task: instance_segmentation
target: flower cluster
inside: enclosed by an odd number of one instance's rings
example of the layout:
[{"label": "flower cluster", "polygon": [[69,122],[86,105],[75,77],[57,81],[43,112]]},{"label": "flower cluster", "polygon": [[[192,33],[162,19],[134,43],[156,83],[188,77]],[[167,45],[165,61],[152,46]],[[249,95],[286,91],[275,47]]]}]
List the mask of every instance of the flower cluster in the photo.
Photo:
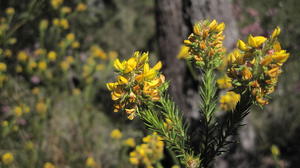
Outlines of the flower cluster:
[{"label": "flower cluster", "polygon": [[136,165],[143,165],[147,168],[153,168],[153,164],[154,164],[160,160],[163,156],[164,142],[163,142],[161,137],[155,133],[151,134],[153,135],[149,135],[143,138],[143,144],[136,146],[135,150],[134,151],[130,153],[130,157],[129,160],[131,164]]},{"label": "flower cluster", "polygon": [[281,69],[283,63],[285,63],[289,56],[289,53],[282,49],[277,37],[280,33],[280,29],[281,28],[277,27],[269,38],[261,36],[255,36],[249,35],[247,43],[239,40],[237,44],[237,48],[231,53],[227,56],[226,61],[227,66],[226,71],[228,84],[221,82],[219,82],[228,86],[226,87],[232,87],[236,88],[247,87],[241,90],[247,90],[250,92],[253,99],[257,104],[262,105],[268,104],[268,95],[272,93],[277,83],[278,78],[282,70]]},{"label": "flower cluster", "polygon": [[184,57],[189,60],[192,60],[197,65],[205,69],[218,67],[221,63],[222,59],[224,55],[225,49],[223,46],[223,42],[224,38],[223,31],[225,27],[225,23],[219,23],[215,20],[211,21],[205,20],[205,21],[195,24],[193,28],[193,33],[189,36],[187,40],[184,40],[185,47],[182,47],[181,51],[178,57]]},{"label": "flower cluster", "polygon": [[111,92],[111,97],[115,102],[114,108],[114,112],[119,112],[117,111],[124,110],[128,115],[128,119],[132,120],[136,116],[136,112],[139,105],[141,105],[149,100],[154,101],[158,101],[160,98],[160,87],[165,81],[164,77],[159,71],[163,65],[159,62],[151,68],[149,62],[148,53],[135,52],[132,58],[121,62],[118,58],[114,62],[114,66],[116,71],[119,75],[117,77],[117,82],[111,83],[107,83],[107,87]]}]

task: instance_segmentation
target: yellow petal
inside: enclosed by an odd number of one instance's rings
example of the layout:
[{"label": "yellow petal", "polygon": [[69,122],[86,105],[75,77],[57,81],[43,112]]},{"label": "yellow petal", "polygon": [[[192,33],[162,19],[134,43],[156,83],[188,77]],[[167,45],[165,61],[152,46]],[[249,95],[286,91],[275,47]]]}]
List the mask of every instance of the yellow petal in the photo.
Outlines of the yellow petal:
[{"label": "yellow petal", "polygon": [[281,31],[280,27],[277,26],[273,32],[272,33],[271,38],[275,38],[278,37]]},{"label": "yellow petal", "polygon": [[119,61],[121,60],[117,59],[114,61],[114,68],[119,71],[123,71],[124,69],[124,65]]},{"label": "yellow petal", "polygon": [[217,26],[216,29],[219,33],[220,32],[224,30],[225,28],[225,24],[223,22]]},{"label": "yellow petal", "polygon": [[127,84],[128,82],[128,81],[125,77],[121,76],[118,76],[118,83],[121,84]]},{"label": "yellow petal", "polygon": [[162,67],[162,62],[160,60],[153,68],[154,70],[159,71]]},{"label": "yellow petal", "polygon": [[237,45],[238,48],[243,51],[247,51],[248,49],[247,45],[241,40],[238,40]]}]

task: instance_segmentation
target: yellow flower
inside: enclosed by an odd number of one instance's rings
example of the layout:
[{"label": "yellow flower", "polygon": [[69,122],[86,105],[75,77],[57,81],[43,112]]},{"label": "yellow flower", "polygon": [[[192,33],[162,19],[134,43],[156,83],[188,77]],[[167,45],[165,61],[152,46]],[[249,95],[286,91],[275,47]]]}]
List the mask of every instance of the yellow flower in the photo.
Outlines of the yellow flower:
[{"label": "yellow flower", "polygon": [[40,89],[37,87],[35,87],[31,90],[32,94],[37,95],[40,93]]},{"label": "yellow flower", "polygon": [[55,165],[51,164],[53,163],[47,162],[46,162],[43,167],[44,168],[56,168]]},{"label": "yellow flower", "polygon": [[118,53],[115,51],[110,51],[108,54],[109,58],[112,60],[116,59],[118,57]]},{"label": "yellow flower", "polygon": [[124,143],[126,145],[130,147],[134,147],[136,145],[135,140],[134,138],[129,138],[125,140]]},{"label": "yellow flower", "polygon": [[241,40],[238,40],[237,44],[237,48],[238,48],[243,51],[245,51],[249,50],[249,49],[245,43]]},{"label": "yellow flower", "polygon": [[193,32],[197,35],[201,35],[201,29],[199,24],[195,24],[193,27]]},{"label": "yellow flower", "polygon": [[67,29],[69,28],[69,24],[68,20],[63,18],[64,19],[61,19],[59,23],[62,28]]},{"label": "yellow flower", "polygon": [[18,60],[23,62],[27,60],[28,56],[26,53],[27,52],[21,51],[20,51],[17,56],[17,58]]},{"label": "yellow flower", "polygon": [[86,4],[83,3],[79,3],[76,8],[77,11],[81,12],[86,10],[87,8]]},{"label": "yellow flower", "polygon": [[58,18],[54,18],[52,21],[53,25],[55,26],[59,26],[60,24],[60,20]]},{"label": "yellow flower", "polygon": [[219,24],[216,28],[217,31],[220,32],[224,30],[225,28],[225,22],[224,24],[223,22]]},{"label": "yellow flower", "polygon": [[114,67],[116,70],[123,71],[125,67],[120,61],[121,60],[117,59],[114,61]]},{"label": "yellow flower", "polygon": [[252,72],[248,69],[250,68],[245,67],[244,69],[243,67],[242,73],[242,77],[244,80],[248,80],[252,78]]},{"label": "yellow flower", "polygon": [[184,45],[182,45],[179,52],[177,56],[178,59],[184,59],[188,57],[189,55],[189,47],[188,47]]},{"label": "yellow flower", "polygon": [[111,133],[111,135],[110,133],[111,138],[116,139],[120,139],[122,136],[122,134],[120,130],[118,129],[114,129]]},{"label": "yellow flower", "polygon": [[47,29],[48,25],[48,20],[47,19],[43,19],[43,21],[42,19],[39,26],[40,30],[44,30]]},{"label": "yellow flower", "polygon": [[28,65],[28,69],[31,70],[32,70],[37,67],[37,63],[34,61],[29,61]]},{"label": "yellow flower", "polygon": [[87,167],[93,168],[96,167],[97,164],[96,163],[93,157],[89,157],[86,159],[86,163],[85,163]]},{"label": "yellow flower", "polygon": [[10,7],[6,9],[5,12],[7,15],[13,15],[15,13],[15,9],[11,7]]},{"label": "yellow flower", "polygon": [[7,127],[9,124],[9,122],[5,120],[1,122],[1,126],[3,127]]},{"label": "yellow flower", "polygon": [[19,73],[23,72],[23,69],[21,65],[17,65],[16,68],[16,72]]},{"label": "yellow flower", "polygon": [[217,85],[218,83],[219,88],[223,89],[227,89],[232,87],[232,83],[231,85],[232,79],[230,78],[226,75],[222,77],[217,80]]},{"label": "yellow flower", "polygon": [[44,71],[47,69],[47,63],[44,61],[40,61],[39,60],[38,65],[39,70]]},{"label": "yellow flower", "polygon": [[277,26],[273,32],[272,33],[271,38],[275,38],[278,37],[281,31],[280,27]]},{"label": "yellow flower", "polygon": [[33,142],[31,141],[27,141],[25,144],[25,148],[26,150],[30,150],[34,149],[34,145],[35,146]]},{"label": "yellow flower", "polygon": [[4,165],[9,165],[14,161],[14,157],[12,153],[8,152],[2,155],[2,161]]},{"label": "yellow flower", "polygon": [[71,46],[73,46],[71,47],[75,49],[80,47],[80,43],[78,41],[73,41],[75,42],[72,42]]},{"label": "yellow flower", "polygon": [[240,95],[232,91],[227,92],[225,95],[223,95],[221,96],[220,101],[220,106],[222,110],[226,111],[230,110],[234,110],[237,104],[240,100]]},{"label": "yellow flower", "polygon": [[278,147],[276,145],[272,145],[271,147],[271,151],[272,155],[277,157],[278,156],[280,155],[280,151]]},{"label": "yellow flower", "polygon": [[14,112],[17,117],[18,117],[22,116],[23,112],[22,108],[20,106],[16,106],[14,109]]},{"label": "yellow flower", "polygon": [[51,4],[54,9],[57,9],[63,2],[63,0],[51,0]]},{"label": "yellow flower", "polygon": [[81,94],[81,90],[77,88],[76,88],[72,90],[72,94],[75,95],[80,95]]},{"label": "yellow flower", "polygon": [[35,108],[38,113],[42,115],[45,113],[46,113],[47,109],[47,105],[42,101],[40,101],[36,104]]},{"label": "yellow flower", "polygon": [[50,51],[47,56],[50,61],[55,61],[57,57],[57,55],[55,51]]},{"label": "yellow flower", "polygon": [[64,6],[61,8],[61,13],[66,14],[71,13],[71,11],[72,11],[70,7]]},{"label": "yellow flower", "polygon": [[11,57],[12,55],[12,51],[10,49],[6,49],[5,51],[4,49],[4,56],[7,57]]},{"label": "yellow flower", "polygon": [[66,35],[66,39],[69,41],[74,41],[75,39],[75,35],[73,33],[69,33]]},{"label": "yellow flower", "polygon": [[251,34],[248,38],[248,42],[249,46],[256,48],[260,47],[260,46],[268,39],[262,36],[257,36],[253,37]]},{"label": "yellow flower", "polygon": [[0,62],[0,72],[3,72],[7,70],[7,67],[5,63],[4,62]]},{"label": "yellow flower", "polygon": [[287,52],[284,50],[280,50],[282,51],[276,52],[272,55],[273,60],[277,63],[282,63],[286,62],[289,57],[289,53],[285,53]]}]

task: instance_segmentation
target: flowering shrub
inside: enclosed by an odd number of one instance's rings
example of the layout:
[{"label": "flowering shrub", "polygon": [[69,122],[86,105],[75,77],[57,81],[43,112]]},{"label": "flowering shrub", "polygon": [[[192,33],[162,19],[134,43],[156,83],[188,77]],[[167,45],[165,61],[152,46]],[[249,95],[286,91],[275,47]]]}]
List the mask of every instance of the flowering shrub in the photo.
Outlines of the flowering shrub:
[{"label": "flowering shrub", "polygon": [[[194,25],[192,34],[185,40],[178,57],[186,59],[189,64],[195,69],[199,69],[202,73],[202,83],[200,87],[201,104],[200,108],[200,112],[203,117],[201,120],[201,131],[195,136],[199,136],[196,146],[193,146],[191,140],[192,138],[184,121],[181,113],[166,91],[168,85],[159,71],[161,67],[160,61],[151,69],[147,62],[148,58],[148,53],[141,54],[136,53],[129,60],[120,62],[118,59],[114,63],[115,69],[119,75],[116,82],[107,84],[108,89],[111,91],[112,98],[116,103],[114,112],[125,111],[131,120],[136,116],[143,120],[148,129],[158,134],[166,144],[166,147],[172,150],[180,160],[182,165],[188,168],[209,167],[216,156],[220,155],[232,141],[228,138],[235,134],[243,119],[249,112],[250,107],[254,104],[261,106],[268,104],[269,95],[274,91],[282,66],[289,57],[289,53],[282,49],[277,37],[280,33],[280,29],[278,26],[269,37],[255,36],[249,35],[247,44],[240,40],[237,43],[237,47],[232,53],[226,54],[226,50],[222,44],[224,39],[223,32],[225,25],[224,23],[219,23],[215,20],[211,21],[205,20]],[[153,165],[145,153],[148,149],[145,143],[135,149],[130,155],[130,163],[137,165],[141,163],[149,167]],[[215,116],[217,111],[223,111],[224,115],[220,117]],[[218,74],[221,74],[221,78],[215,79]],[[219,87],[221,94],[217,94],[218,88]]]}]

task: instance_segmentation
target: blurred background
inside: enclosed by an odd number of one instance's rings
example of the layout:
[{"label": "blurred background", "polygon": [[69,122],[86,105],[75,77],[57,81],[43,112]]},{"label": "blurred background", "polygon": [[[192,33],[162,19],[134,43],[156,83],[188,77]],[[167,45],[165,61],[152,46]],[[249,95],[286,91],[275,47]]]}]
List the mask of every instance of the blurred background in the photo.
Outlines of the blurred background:
[{"label": "blurred background", "polygon": [[[197,109],[199,98],[197,92],[198,81],[193,80],[183,61],[176,58],[183,40],[191,33],[193,23],[205,19],[215,19],[226,23],[225,44],[229,51],[234,48],[238,39],[246,40],[248,34],[268,36],[277,25],[282,29],[280,40],[283,46],[291,55],[285,66],[276,91],[272,96],[272,101],[264,109],[254,108],[245,121],[246,125],[240,131],[238,144],[232,145],[228,152],[216,159],[215,167],[220,168],[238,167],[243,168],[277,168],[298,167],[300,163],[300,61],[299,55],[300,43],[300,0],[142,0],[0,0],[0,143],[1,167],[26,168],[40,167],[49,168],[81,168],[85,167],[106,168],[128,168],[135,167],[128,162],[129,153],[137,145],[142,143],[142,139],[147,133],[140,120],[128,121],[123,114],[113,112],[110,94],[104,84],[113,80],[112,61],[117,58],[123,59],[128,58],[137,50],[150,52],[152,61],[162,60],[164,73],[171,82],[170,93],[189,121],[197,120],[199,116]],[[176,164],[171,161],[167,151],[161,162],[164,167],[171,167]]]}]

